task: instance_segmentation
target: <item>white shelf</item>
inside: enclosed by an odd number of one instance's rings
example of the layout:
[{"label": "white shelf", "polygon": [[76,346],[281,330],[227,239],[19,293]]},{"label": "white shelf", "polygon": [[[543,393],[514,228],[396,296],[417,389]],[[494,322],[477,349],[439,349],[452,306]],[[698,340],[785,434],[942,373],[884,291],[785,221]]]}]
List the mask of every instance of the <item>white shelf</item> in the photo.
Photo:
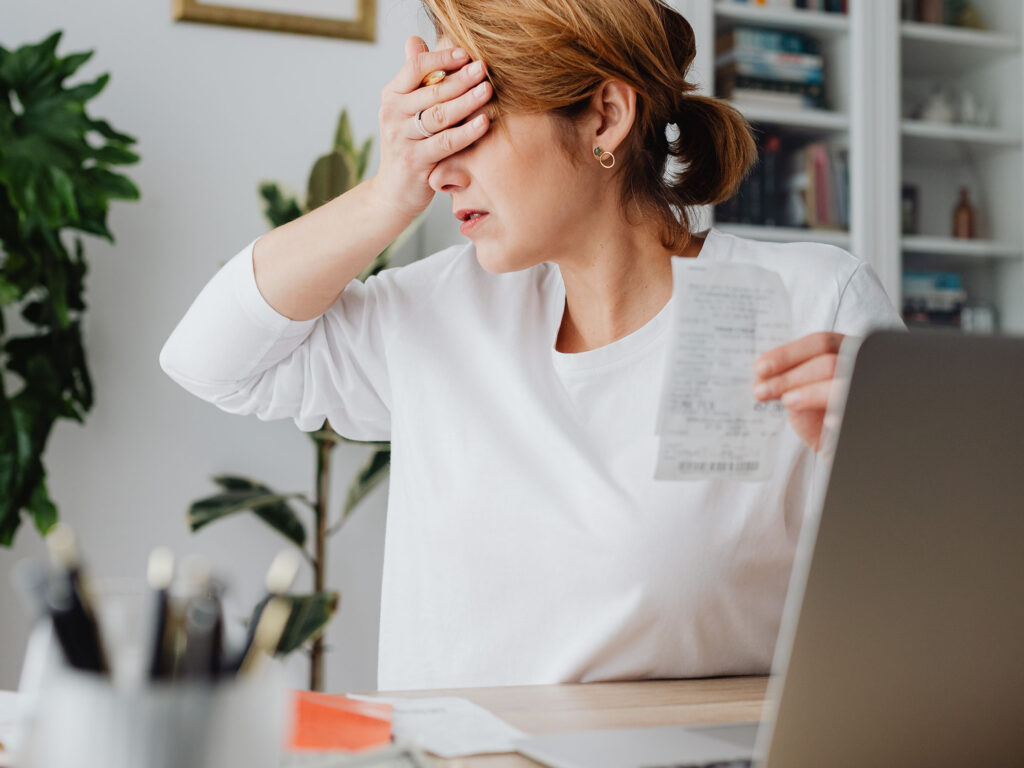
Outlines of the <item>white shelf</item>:
[{"label": "white shelf", "polygon": [[971,155],[1008,150],[1019,150],[1022,144],[1020,135],[1006,130],[966,125],[933,123],[916,120],[904,120],[901,124],[901,135],[903,139],[903,156],[906,161],[912,163],[926,163],[962,161],[965,155]]},{"label": "white shelf", "polygon": [[834,230],[785,227],[773,227],[726,223],[716,224],[715,228],[724,233],[735,235],[739,237],[772,242],[820,242],[849,249],[851,241],[849,232]]},{"label": "white shelf", "polygon": [[959,75],[1002,57],[1016,53],[1021,49],[1016,37],[1004,33],[917,22],[902,22],[900,26],[902,57],[904,75],[919,76],[933,76],[939,74]]},{"label": "white shelf", "polygon": [[988,240],[973,240],[917,235],[919,236],[903,236],[901,243],[902,248],[905,253],[925,254],[954,257],[1004,259],[1023,259],[1024,255],[1020,246]]},{"label": "white shelf", "polygon": [[1012,35],[981,29],[982,30],[947,25],[907,21],[900,23],[900,32],[906,45],[911,42],[926,42],[944,46],[957,46],[1000,51],[1013,51],[1019,48],[1017,41]]},{"label": "white shelf", "polygon": [[1006,130],[959,124],[933,123],[917,120],[904,120],[901,125],[901,131],[904,136],[931,140],[965,142],[975,144],[997,146],[1018,147],[1022,144],[1020,135]]},{"label": "white shelf", "polygon": [[715,3],[715,14],[720,20],[738,23],[751,23],[760,26],[815,33],[825,36],[847,35],[849,29],[849,17],[845,14],[800,9],[778,8],[747,3],[725,1]]},{"label": "white shelf", "polygon": [[807,108],[803,109],[782,109],[744,103],[740,100],[731,102],[751,123],[764,123],[811,130],[817,132],[841,132],[849,130],[850,124],[849,116],[843,113],[827,110]]}]

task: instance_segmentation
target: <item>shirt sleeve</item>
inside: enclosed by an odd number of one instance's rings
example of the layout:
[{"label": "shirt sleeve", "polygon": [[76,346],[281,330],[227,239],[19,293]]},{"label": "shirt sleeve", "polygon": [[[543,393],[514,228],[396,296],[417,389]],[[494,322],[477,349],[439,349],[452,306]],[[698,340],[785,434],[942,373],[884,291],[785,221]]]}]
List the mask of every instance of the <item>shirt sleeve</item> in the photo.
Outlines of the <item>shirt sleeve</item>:
[{"label": "shirt sleeve", "polygon": [[358,440],[390,440],[390,399],[388,369],[379,305],[386,297],[383,280],[372,276],[365,284],[355,279],[323,315],[307,321],[294,321],[280,314],[265,301],[256,284],[252,260],[254,241],[221,268],[199,294],[160,352],[160,365],[169,376],[188,391],[232,414],[256,414],[261,420],[292,418],[301,431],[319,430],[326,418],[339,434]]},{"label": "shirt sleeve", "polygon": [[873,269],[867,261],[860,261],[841,290],[832,331],[847,335],[864,336],[873,329],[906,329],[901,317],[894,306]]}]

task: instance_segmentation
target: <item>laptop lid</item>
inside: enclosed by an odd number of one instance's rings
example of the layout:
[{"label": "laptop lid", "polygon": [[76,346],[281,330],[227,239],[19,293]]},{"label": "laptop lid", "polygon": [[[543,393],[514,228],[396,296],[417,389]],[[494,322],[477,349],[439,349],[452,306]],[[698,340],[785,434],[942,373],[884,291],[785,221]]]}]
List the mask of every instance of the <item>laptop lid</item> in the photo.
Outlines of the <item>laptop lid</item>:
[{"label": "laptop lid", "polygon": [[1021,766],[1024,759],[1024,339],[969,337],[944,333],[878,332],[867,337],[858,350],[821,515],[809,521],[803,535],[817,542],[799,549],[807,558],[795,568],[777,654],[760,754],[767,754],[766,768],[916,765],[939,766]]}]

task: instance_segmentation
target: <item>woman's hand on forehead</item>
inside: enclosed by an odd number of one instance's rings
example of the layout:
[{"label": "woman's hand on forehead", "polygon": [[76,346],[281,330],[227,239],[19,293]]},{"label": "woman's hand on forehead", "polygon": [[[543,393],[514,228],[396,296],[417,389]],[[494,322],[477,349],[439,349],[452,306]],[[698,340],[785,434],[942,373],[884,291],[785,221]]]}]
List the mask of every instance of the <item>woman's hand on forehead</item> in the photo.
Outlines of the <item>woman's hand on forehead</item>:
[{"label": "woman's hand on forehead", "polygon": [[[405,213],[416,215],[428,205],[433,196],[428,179],[435,166],[448,157],[466,148],[485,134],[489,127],[488,114],[478,114],[493,94],[483,62],[471,62],[467,53],[460,48],[441,48],[431,52],[423,38],[413,36],[405,42],[405,62],[396,75],[382,90],[380,114],[381,160],[375,183],[381,194]],[[425,86],[427,75],[440,72],[446,75],[439,81]]]}]

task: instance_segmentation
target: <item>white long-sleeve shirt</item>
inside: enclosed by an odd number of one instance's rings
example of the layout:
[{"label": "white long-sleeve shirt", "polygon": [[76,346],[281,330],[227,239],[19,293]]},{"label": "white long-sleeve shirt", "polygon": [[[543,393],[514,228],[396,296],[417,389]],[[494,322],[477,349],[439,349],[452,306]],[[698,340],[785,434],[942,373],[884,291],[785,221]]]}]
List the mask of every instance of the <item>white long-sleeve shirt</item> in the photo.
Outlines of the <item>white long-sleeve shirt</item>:
[{"label": "white long-sleeve shirt", "polygon": [[[774,475],[765,482],[728,481],[666,482],[653,480],[658,442],[655,429],[671,302],[641,329],[606,346],[576,355],[554,350],[566,293],[558,268],[550,263],[499,276],[480,268],[472,245],[460,245],[346,288],[336,303],[320,318],[297,323],[277,313],[262,297],[254,281],[251,243],[213,277],[170,337],[159,358],[165,371],[188,390],[230,412],[293,420],[303,430],[319,429],[326,417],[338,432],[353,439],[393,441],[380,622],[379,687],[399,689],[765,673],[770,666],[799,529],[807,505],[815,456],[786,426]],[[795,338],[820,330],[862,335],[874,326],[900,326],[900,320],[869,265],[842,250],[818,244],[764,244],[710,230],[699,259],[753,264],[778,271],[790,295]]]}]

